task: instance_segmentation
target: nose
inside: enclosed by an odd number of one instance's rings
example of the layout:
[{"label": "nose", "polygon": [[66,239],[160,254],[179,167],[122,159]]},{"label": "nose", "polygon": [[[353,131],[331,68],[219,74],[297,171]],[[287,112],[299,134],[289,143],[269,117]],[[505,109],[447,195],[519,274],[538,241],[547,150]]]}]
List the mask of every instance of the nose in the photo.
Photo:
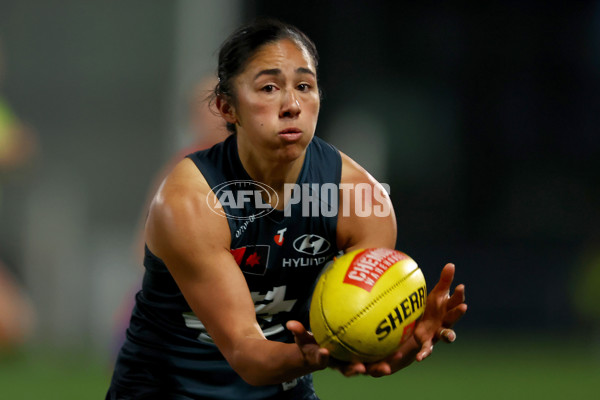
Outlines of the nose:
[{"label": "nose", "polygon": [[293,91],[286,91],[283,95],[282,103],[280,113],[280,117],[285,118],[295,118],[300,114],[301,110],[300,104]]}]

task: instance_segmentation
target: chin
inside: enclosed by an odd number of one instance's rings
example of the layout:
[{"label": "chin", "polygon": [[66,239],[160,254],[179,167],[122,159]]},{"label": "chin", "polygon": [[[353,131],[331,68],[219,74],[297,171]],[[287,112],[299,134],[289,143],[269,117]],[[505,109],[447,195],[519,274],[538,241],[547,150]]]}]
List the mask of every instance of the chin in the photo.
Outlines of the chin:
[{"label": "chin", "polygon": [[278,148],[276,151],[277,156],[280,162],[287,163],[295,161],[304,155],[307,147],[310,142],[310,139],[304,139],[297,142],[289,144],[285,144],[284,146]]},{"label": "chin", "polygon": [[290,163],[295,161],[302,157],[305,153],[307,147],[302,147],[302,148],[294,146],[287,146],[286,148],[282,149],[277,152],[277,157],[281,163]]}]

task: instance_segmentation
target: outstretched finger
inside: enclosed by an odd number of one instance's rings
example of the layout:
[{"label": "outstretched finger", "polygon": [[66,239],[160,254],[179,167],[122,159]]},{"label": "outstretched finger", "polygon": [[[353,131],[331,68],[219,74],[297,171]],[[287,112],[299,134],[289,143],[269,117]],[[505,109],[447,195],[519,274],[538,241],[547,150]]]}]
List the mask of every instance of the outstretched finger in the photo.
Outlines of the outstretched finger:
[{"label": "outstretched finger", "polygon": [[467,309],[467,304],[463,303],[447,311],[443,321],[444,326],[451,327],[466,313]]},{"label": "outstretched finger", "polygon": [[454,278],[455,268],[454,264],[449,263],[444,266],[440,275],[440,279],[431,292],[435,291],[436,293],[437,291],[449,293],[450,289],[452,283]]},{"label": "outstretched finger", "polygon": [[417,353],[416,358],[417,361],[422,361],[431,355],[433,350],[433,344],[431,340],[424,342],[422,346],[420,351]]},{"label": "outstretched finger", "polygon": [[448,300],[446,308],[450,309],[454,308],[465,302],[466,297],[465,296],[465,287],[462,283],[455,288],[454,292],[450,298]]}]

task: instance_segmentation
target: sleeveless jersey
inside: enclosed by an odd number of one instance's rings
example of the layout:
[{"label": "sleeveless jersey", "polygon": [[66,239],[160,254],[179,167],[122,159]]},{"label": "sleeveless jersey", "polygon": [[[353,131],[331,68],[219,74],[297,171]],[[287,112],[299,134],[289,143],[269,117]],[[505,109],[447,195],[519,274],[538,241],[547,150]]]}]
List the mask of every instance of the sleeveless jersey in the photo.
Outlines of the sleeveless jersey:
[{"label": "sleeveless jersey", "polygon": [[[236,136],[231,137],[207,150],[197,152],[188,156],[197,166],[215,194],[212,205],[227,218],[231,234],[231,252],[244,275],[254,301],[257,319],[266,337],[271,340],[293,343],[293,336],[284,326],[289,319],[297,319],[307,326],[310,299],[316,279],[323,268],[338,252],[336,244],[337,202],[331,196],[335,187],[335,196],[341,177],[341,158],[337,149],[315,136],[307,148],[305,159],[295,187],[296,195],[302,194],[304,200],[293,202],[283,211],[264,206],[261,196],[253,196],[254,190],[265,186],[253,181],[244,169],[238,156]],[[136,301],[126,339],[117,361],[112,386],[122,392],[130,391],[140,397],[140,392],[156,395],[163,386],[182,394],[182,399],[310,399],[315,398],[311,375],[280,385],[252,386],[246,383],[234,372],[207,334],[201,321],[195,316],[163,262],[146,247],[144,265],[146,269],[141,290],[136,296]]]}]

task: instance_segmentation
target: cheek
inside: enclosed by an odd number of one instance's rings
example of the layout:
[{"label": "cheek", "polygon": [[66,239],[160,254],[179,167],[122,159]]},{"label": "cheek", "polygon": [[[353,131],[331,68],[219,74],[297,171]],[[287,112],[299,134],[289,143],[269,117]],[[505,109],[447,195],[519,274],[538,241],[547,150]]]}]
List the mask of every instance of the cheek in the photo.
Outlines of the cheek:
[{"label": "cheek", "polygon": [[320,102],[318,98],[316,99],[312,99],[306,103],[305,107],[306,111],[314,116],[314,118],[317,118],[319,113],[320,107]]},{"label": "cheek", "polygon": [[242,98],[239,103],[241,106],[238,114],[240,121],[248,126],[252,125],[257,126],[263,126],[268,119],[271,112],[271,106],[263,101],[254,101],[250,98]]},{"label": "cheek", "polygon": [[268,115],[271,114],[276,107],[271,102],[265,101],[261,99],[248,99],[246,108],[251,116],[263,118]]},{"label": "cheek", "polygon": [[275,107],[272,106],[267,103],[262,102],[255,104],[252,108],[251,106],[251,110],[255,115],[263,117],[274,113]]},{"label": "cheek", "polygon": [[248,109],[250,114],[249,117],[254,125],[257,126],[263,127],[266,125],[268,126],[275,118],[276,114],[273,113],[272,108],[267,106],[263,104],[264,105],[257,105]]}]

